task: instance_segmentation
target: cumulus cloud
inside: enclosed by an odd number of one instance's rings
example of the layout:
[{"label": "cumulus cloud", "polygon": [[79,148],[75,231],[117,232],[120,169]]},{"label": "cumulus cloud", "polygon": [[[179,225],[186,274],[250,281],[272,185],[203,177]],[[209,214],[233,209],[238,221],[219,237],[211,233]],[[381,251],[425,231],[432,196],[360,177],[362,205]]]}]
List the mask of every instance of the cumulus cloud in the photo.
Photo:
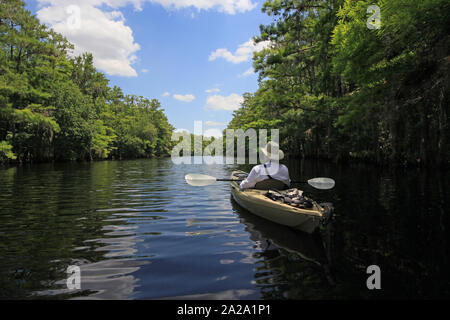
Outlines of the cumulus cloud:
[{"label": "cumulus cloud", "polygon": [[247,42],[240,44],[233,54],[229,50],[224,48],[220,48],[211,53],[209,57],[209,61],[213,61],[219,58],[222,58],[232,63],[237,64],[248,61],[251,59],[254,52],[258,52],[268,47],[271,41],[263,41],[256,44],[254,42],[251,38]]},{"label": "cumulus cloud", "polygon": [[205,108],[211,110],[222,110],[233,111],[239,109],[239,108],[243,101],[243,97],[237,94],[232,94],[228,96],[215,95],[208,97],[206,103]]},{"label": "cumulus cloud", "polygon": [[[178,9],[186,7],[193,7],[199,10],[206,10],[215,9],[221,12],[224,12],[228,14],[233,14],[240,13],[252,10],[256,7],[256,3],[253,3],[252,0],[149,0],[149,2],[158,3],[169,9]],[[139,1],[144,2],[145,0]]]},{"label": "cumulus cloud", "polygon": [[170,93],[168,92],[164,92],[162,95],[162,97],[166,97],[170,96]]},{"label": "cumulus cloud", "polygon": [[73,1],[65,0],[38,0],[40,7],[37,13],[37,17],[44,23],[52,28],[57,32],[63,34],[69,41],[75,45],[73,55],[79,55],[85,52],[89,52],[93,54],[95,66],[109,75],[115,75],[131,77],[137,76],[137,71],[131,66],[137,58],[136,53],[141,47],[135,42],[131,28],[125,25],[125,20],[121,12],[116,10],[105,11],[95,7],[102,5],[112,5],[108,2],[117,2],[119,1],[85,0],[77,1],[75,7]]},{"label": "cumulus cloud", "polygon": [[223,136],[222,131],[220,129],[216,128],[211,128],[209,129],[208,129],[203,132],[203,136],[206,137],[213,137],[218,138]]},{"label": "cumulus cloud", "polygon": [[147,69],[142,69],[141,72],[143,73],[147,73],[150,71]]},{"label": "cumulus cloud", "polygon": [[136,53],[140,50],[139,44],[135,42],[132,29],[126,25],[124,16],[118,9],[131,4],[136,11],[141,11],[145,2],[158,4],[168,9],[178,9],[192,7],[201,10],[216,10],[229,14],[239,13],[251,10],[257,6],[250,0],[76,0],[37,0],[39,9],[37,15],[40,21],[52,28],[57,32],[63,34],[75,47],[73,55],[79,55],[85,52],[93,53],[95,66],[109,75],[115,75],[131,77],[136,77],[137,73],[132,65],[137,59]]},{"label": "cumulus cloud", "polygon": [[183,95],[178,94],[174,94],[173,97],[177,100],[185,102],[192,102],[195,98],[195,96],[191,94]]},{"label": "cumulus cloud", "polygon": [[189,7],[195,8],[199,10],[215,10],[229,14],[233,14],[240,13],[252,10],[258,5],[251,0],[79,0],[75,1],[71,0],[38,0],[39,3],[48,3],[69,5],[70,4],[89,4],[95,6],[106,5],[112,8],[119,8],[131,4],[133,5],[136,11],[142,11],[144,3],[153,3],[161,5],[167,9],[181,9]]},{"label": "cumulus cloud", "polygon": [[209,93],[213,93],[220,92],[220,89],[216,88],[212,88],[214,89],[208,89],[204,92]]},{"label": "cumulus cloud", "polygon": [[255,73],[253,69],[254,68],[250,68],[243,73],[238,76],[240,77],[246,77],[254,74]]}]

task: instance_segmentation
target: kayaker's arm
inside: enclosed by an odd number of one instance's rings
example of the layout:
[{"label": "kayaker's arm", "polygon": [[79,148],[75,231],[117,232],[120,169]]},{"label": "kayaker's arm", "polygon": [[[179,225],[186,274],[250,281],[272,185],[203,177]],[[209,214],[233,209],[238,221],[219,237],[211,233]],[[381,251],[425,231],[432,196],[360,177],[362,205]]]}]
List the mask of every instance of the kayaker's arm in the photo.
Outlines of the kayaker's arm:
[{"label": "kayaker's arm", "polygon": [[256,171],[256,167],[254,167],[250,172],[247,178],[243,180],[240,184],[240,188],[243,189],[249,189],[255,187],[256,184],[259,180],[256,178],[259,176],[257,172]]}]

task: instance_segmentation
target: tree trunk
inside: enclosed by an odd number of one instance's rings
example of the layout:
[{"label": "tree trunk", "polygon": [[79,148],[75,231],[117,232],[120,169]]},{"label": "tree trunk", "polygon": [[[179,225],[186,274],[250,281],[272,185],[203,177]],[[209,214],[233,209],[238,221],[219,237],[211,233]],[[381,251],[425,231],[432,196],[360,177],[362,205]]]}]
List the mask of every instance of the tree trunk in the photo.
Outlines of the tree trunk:
[{"label": "tree trunk", "polygon": [[429,151],[429,132],[428,109],[428,102],[422,100],[421,117],[421,123],[420,146],[420,150],[419,159],[420,163],[427,164],[429,160],[428,155]]}]

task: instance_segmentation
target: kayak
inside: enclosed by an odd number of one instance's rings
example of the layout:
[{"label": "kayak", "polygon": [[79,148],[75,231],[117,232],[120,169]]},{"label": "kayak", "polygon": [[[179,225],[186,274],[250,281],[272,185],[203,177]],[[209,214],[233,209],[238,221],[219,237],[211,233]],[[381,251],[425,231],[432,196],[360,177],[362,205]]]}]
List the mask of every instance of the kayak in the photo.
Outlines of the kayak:
[{"label": "kayak", "polygon": [[[309,209],[299,208],[273,200],[265,196],[268,190],[245,189],[241,190],[237,181],[230,182],[232,195],[233,199],[242,207],[248,211],[256,215],[276,223],[297,229],[307,233],[311,233],[331,216],[331,207],[313,202],[313,206]],[[237,180],[241,176],[246,173],[242,171],[234,171],[230,178]]]}]

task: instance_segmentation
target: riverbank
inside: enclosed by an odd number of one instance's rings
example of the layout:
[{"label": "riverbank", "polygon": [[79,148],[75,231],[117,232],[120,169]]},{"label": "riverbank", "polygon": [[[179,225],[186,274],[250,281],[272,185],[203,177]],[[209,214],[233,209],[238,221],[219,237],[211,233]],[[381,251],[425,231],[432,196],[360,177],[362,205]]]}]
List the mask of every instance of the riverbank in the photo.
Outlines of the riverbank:
[{"label": "riverbank", "polygon": [[[396,162],[379,162],[365,159],[365,160],[354,158],[335,160],[324,157],[317,158],[309,157],[293,157],[286,154],[285,160],[281,162],[292,161],[317,161],[346,166],[351,165],[369,165],[381,169],[410,169],[414,170],[417,169],[430,171],[437,170],[441,170],[446,171],[450,169],[450,163],[438,165],[424,164],[420,162],[413,163],[403,162],[404,163]],[[52,161],[17,163],[0,163],[0,169],[13,167],[30,166],[37,164],[53,164],[76,163],[105,162],[103,161],[128,161],[144,159],[161,159],[170,158],[170,155],[163,155],[161,156],[145,157],[114,159],[97,159],[88,161],[86,160],[74,160]]]}]

